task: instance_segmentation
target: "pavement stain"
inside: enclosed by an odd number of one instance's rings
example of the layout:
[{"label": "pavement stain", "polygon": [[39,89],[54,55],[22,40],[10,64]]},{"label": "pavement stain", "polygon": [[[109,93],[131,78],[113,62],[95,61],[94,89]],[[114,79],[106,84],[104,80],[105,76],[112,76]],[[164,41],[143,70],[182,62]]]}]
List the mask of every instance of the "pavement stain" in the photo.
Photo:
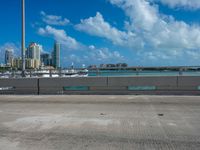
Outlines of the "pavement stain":
[{"label": "pavement stain", "polygon": [[165,114],[159,113],[158,116],[163,117],[164,115]]},{"label": "pavement stain", "polygon": [[101,116],[107,115],[104,113],[100,113]]}]

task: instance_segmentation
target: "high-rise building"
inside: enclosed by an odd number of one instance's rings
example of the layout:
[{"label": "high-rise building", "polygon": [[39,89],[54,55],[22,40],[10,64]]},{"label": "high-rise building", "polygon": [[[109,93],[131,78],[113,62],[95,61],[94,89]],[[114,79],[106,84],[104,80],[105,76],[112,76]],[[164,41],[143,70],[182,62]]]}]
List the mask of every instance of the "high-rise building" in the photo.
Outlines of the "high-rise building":
[{"label": "high-rise building", "polygon": [[[41,64],[40,60],[41,50],[42,52],[42,47],[39,45],[33,42],[31,43],[30,43],[29,47],[28,47],[26,52],[26,56],[29,61],[30,62],[34,62],[34,68],[38,68],[37,69],[39,68]],[[33,63],[28,63],[31,64]],[[33,60],[30,60],[31,59]]]},{"label": "high-rise building", "polygon": [[52,53],[52,61],[54,68],[60,68],[60,48],[61,48],[60,44],[61,43],[55,42],[54,47],[54,49]]},{"label": "high-rise building", "polygon": [[26,68],[31,69],[35,68],[34,67],[34,60],[32,59],[26,59],[25,63],[26,61]]},{"label": "high-rise building", "polygon": [[7,66],[11,66],[12,65],[13,57],[14,57],[13,54],[13,49],[6,49],[5,54],[5,63]]},{"label": "high-rise building", "polygon": [[[38,69],[40,65],[40,61],[38,60],[28,58],[26,59],[25,60],[26,68],[29,69]],[[12,67],[15,68],[20,69],[22,66],[22,59],[20,58],[16,58],[12,60],[14,61],[13,62]]]},{"label": "high-rise building", "polygon": [[14,58],[12,66],[14,68],[20,69],[22,66],[22,59],[20,58]]},{"label": "high-rise building", "polygon": [[40,61],[41,47],[41,46],[33,42],[29,45],[29,46],[27,50],[27,58],[36,59],[34,60],[39,60]]},{"label": "high-rise building", "polygon": [[41,63],[45,66],[52,66],[52,59],[50,54],[46,53],[42,54],[41,55]]}]

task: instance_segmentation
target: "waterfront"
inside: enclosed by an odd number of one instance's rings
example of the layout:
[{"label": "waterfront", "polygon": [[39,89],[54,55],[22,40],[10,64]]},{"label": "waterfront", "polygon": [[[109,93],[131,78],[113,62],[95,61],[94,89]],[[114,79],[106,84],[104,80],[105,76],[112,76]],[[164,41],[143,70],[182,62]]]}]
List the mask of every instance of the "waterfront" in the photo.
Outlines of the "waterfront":
[{"label": "waterfront", "polygon": [[131,76],[177,76],[181,75],[190,76],[200,76],[200,71],[157,71],[153,70],[145,71],[136,71],[120,70],[113,70],[115,71],[109,70],[103,70],[99,71],[90,71],[88,72],[88,76],[128,76],[126,77]]},{"label": "waterfront", "polygon": [[[27,70],[26,73],[26,77],[46,77],[44,78],[53,77],[96,77],[96,76],[103,77],[113,77],[117,76],[125,77],[146,76],[200,76],[200,71],[198,70],[179,71],[165,70],[159,70],[161,71],[153,70],[142,70],[138,71],[130,70],[96,70],[78,69],[74,69],[72,70],[68,69],[66,70],[31,70],[33,71]],[[8,71],[4,72],[0,72],[0,78],[21,78],[21,72],[19,71]]]}]

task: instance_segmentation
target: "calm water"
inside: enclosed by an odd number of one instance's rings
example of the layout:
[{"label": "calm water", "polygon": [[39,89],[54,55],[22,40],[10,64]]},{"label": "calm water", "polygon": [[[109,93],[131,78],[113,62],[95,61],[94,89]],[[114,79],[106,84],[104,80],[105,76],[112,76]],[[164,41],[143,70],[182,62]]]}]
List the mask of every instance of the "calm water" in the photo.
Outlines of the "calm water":
[{"label": "calm water", "polygon": [[105,71],[94,72],[96,71],[90,71],[88,75],[91,76],[176,76],[180,75],[191,76],[200,76],[200,71],[182,71],[181,73],[178,71],[138,71],[140,72],[132,71],[123,70],[115,71],[111,71],[105,70],[107,71],[103,70]]}]

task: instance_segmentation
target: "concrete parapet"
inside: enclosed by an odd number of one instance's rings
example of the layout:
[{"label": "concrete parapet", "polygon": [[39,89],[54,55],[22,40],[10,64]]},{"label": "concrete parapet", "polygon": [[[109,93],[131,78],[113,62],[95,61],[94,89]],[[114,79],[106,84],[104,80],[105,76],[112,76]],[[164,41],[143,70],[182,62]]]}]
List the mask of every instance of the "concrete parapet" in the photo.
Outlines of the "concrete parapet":
[{"label": "concrete parapet", "polygon": [[105,77],[87,77],[83,78],[79,77],[77,77],[72,78],[40,78],[39,80],[40,94],[59,94],[70,93],[69,89],[68,91],[64,90],[68,87],[74,87],[74,90],[77,87],[84,86],[90,88],[88,87],[94,86],[96,87],[107,86],[107,78]]},{"label": "concrete parapet", "polygon": [[0,79],[0,93],[5,94],[3,93],[16,94],[38,94],[38,79],[34,78],[27,78],[25,79]]},{"label": "concrete parapet", "polygon": [[163,87],[161,86],[168,87],[176,87],[177,85],[177,77],[173,76],[169,76],[155,77],[149,77],[140,76],[136,77],[108,77],[108,86],[159,86]]},{"label": "concrete parapet", "polygon": [[40,87],[55,87],[72,86],[107,86],[107,78],[105,77],[76,77],[72,78],[41,78],[39,79],[40,83]]},{"label": "concrete parapet", "polygon": [[109,86],[99,87],[95,87],[93,86],[89,88],[91,89],[89,90],[94,91],[127,91],[127,87],[125,86],[117,86],[119,87],[115,86],[110,87],[112,86],[107,87]]},{"label": "concrete parapet", "polygon": [[198,76],[179,76],[178,78],[178,82],[179,86],[200,86],[200,77]]},{"label": "concrete parapet", "polygon": [[151,77],[139,76],[137,77],[88,77],[66,78],[41,78],[35,79],[37,78],[15,79],[0,79],[0,94],[139,94],[158,95],[162,94],[171,95],[200,95],[200,77],[190,76],[169,76]]}]

